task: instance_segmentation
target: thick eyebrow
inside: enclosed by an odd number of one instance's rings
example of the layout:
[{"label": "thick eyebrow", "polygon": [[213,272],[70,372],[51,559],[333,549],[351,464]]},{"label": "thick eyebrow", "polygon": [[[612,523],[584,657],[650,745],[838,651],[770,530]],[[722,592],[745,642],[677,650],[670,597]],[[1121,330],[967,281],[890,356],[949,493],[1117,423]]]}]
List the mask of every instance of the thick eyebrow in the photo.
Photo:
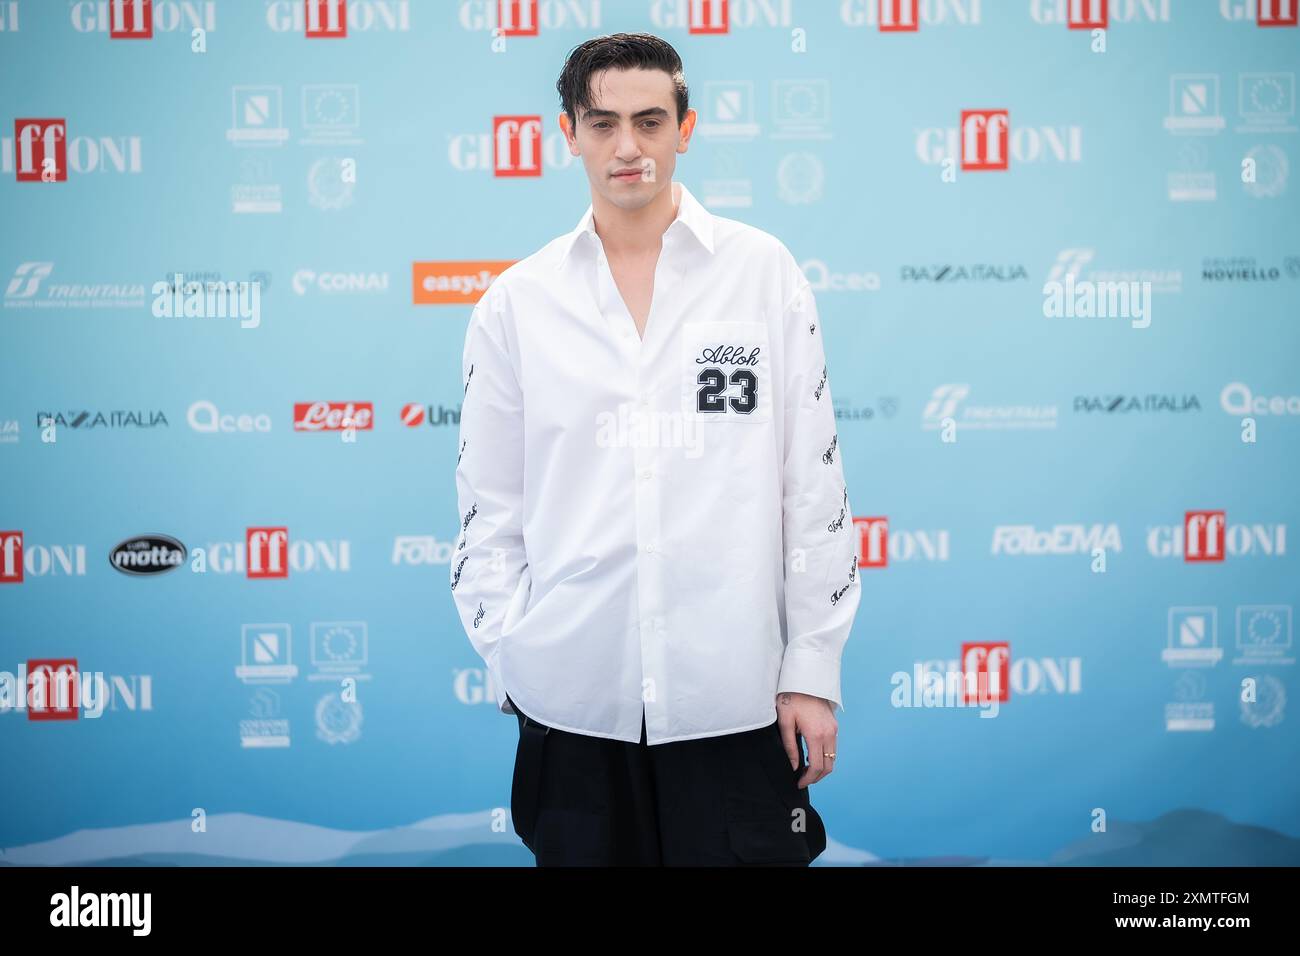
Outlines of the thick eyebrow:
[{"label": "thick eyebrow", "polygon": [[[595,118],[608,118],[619,119],[621,115],[615,111],[600,109],[590,109],[583,114],[583,122],[588,122]],[[667,110],[661,107],[654,107],[641,110],[631,115],[633,120],[648,116],[667,119],[669,115]]]}]

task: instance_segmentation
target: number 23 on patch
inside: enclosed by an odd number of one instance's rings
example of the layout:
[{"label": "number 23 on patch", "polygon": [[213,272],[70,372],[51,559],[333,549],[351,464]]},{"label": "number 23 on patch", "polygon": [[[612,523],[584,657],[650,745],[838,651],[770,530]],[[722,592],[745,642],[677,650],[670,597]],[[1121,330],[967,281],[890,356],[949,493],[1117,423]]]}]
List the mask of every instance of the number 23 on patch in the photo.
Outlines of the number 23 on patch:
[{"label": "number 23 on patch", "polygon": [[768,422],[771,415],[771,399],[769,392],[771,364],[766,324],[759,322],[706,322],[685,325],[683,400],[699,421],[738,422]]}]

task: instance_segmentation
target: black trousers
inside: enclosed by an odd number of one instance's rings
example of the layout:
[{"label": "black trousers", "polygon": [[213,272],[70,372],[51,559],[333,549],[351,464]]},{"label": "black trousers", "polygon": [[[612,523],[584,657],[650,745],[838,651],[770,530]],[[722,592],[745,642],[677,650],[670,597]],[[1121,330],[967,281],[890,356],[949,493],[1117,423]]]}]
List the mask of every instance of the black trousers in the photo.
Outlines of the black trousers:
[{"label": "black trousers", "polygon": [[800,737],[800,769],[792,770],[776,723],[746,732],[647,746],[644,716],[639,744],[557,730],[525,716],[511,699],[520,727],[511,794],[511,810],[515,831],[534,854],[537,866],[728,866],[761,865],[808,866],[826,847],[825,825],[810,802],[808,789],[796,786],[805,765]]}]

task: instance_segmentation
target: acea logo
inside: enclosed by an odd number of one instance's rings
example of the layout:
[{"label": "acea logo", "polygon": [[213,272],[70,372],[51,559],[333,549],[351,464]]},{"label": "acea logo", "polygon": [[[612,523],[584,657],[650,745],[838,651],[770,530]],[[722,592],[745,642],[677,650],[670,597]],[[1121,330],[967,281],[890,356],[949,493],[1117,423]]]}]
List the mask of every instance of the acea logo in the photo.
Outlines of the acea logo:
[{"label": "acea logo", "polygon": [[124,540],[113,548],[109,556],[110,564],[119,572],[135,576],[149,576],[162,574],[185,564],[187,553],[185,546],[177,539],[167,535],[153,533],[138,536]]}]

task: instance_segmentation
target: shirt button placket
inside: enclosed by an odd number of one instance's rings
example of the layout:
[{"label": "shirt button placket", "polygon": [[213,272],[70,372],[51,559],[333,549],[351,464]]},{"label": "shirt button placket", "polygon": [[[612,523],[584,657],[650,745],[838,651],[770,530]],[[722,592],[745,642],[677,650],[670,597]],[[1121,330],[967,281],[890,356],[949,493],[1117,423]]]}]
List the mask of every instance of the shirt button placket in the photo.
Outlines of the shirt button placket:
[{"label": "shirt button placket", "polygon": [[644,350],[638,357],[637,408],[641,427],[635,430],[633,485],[635,490],[637,538],[637,574],[640,645],[647,732],[666,733],[664,706],[666,687],[666,637],[663,572],[663,543],[660,539],[661,519],[661,484],[658,477],[660,465],[658,423],[654,414],[655,407],[649,387],[653,373],[644,365],[651,353]]}]

